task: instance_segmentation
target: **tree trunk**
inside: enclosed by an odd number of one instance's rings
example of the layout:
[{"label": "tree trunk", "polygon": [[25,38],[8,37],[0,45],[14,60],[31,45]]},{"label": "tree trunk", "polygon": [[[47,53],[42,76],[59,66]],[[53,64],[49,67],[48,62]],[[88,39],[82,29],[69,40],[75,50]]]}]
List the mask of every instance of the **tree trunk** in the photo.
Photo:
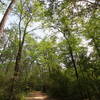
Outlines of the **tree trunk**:
[{"label": "tree trunk", "polygon": [[0,23],[0,37],[4,36],[3,35],[4,28],[8,18],[8,16],[12,10],[13,5],[14,5],[16,0],[12,0],[5,12],[3,17]]},{"label": "tree trunk", "polygon": [[71,59],[75,72],[75,73],[77,80],[79,88],[80,95],[82,100],[84,99],[84,96],[82,92],[82,88],[80,83],[79,76],[77,69],[76,61],[75,61],[72,48],[68,39],[69,38],[71,37],[70,31],[68,31],[68,37],[66,37],[65,33],[63,34],[68,43],[69,49],[69,51]]},{"label": "tree trunk", "polygon": [[77,69],[77,67],[73,54],[72,47],[70,46],[70,42],[69,44],[68,42],[70,55],[72,62],[75,72],[78,83],[79,89],[80,94],[82,99],[84,98],[84,96],[82,92],[82,88],[80,83],[79,76]]},{"label": "tree trunk", "polygon": [[[19,47],[18,52],[16,58],[15,67],[14,68],[14,72],[13,76],[11,80],[12,84],[11,83],[10,91],[9,100],[18,100],[16,97],[16,82],[18,82],[19,77],[20,65],[22,53],[22,51],[25,39],[27,32],[26,31],[29,24],[31,20],[31,19],[30,17],[26,24],[24,28],[23,36],[22,41],[20,37],[19,39]],[[19,32],[21,35],[21,28],[19,28]],[[21,21],[21,20],[20,19],[20,21]],[[20,23],[20,22],[19,21],[19,23]],[[20,26],[19,25],[19,27],[20,27]]]},{"label": "tree trunk", "polygon": [[16,81],[18,81],[19,75],[20,65],[22,52],[24,42],[26,34],[27,33],[24,33],[22,41],[19,43],[19,47],[18,52],[16,57],[16,61],[15,66],[14,73],[13,77],[11,81],[12,81],[12,84],[10,90],[9,100],[17,100],[15,94],[16,96],[16,91],[15,84],[16,86]]}]

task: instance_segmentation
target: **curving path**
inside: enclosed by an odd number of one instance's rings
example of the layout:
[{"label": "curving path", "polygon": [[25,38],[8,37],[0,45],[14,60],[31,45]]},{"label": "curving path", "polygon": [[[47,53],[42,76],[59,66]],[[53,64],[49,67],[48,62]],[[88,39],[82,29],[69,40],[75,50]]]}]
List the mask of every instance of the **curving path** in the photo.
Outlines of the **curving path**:
[{"label": "curving path", "polygon": [[47,94],[40,91],[34,91],[30,93],[29,94],[28,96],[23,99],[27,100],[55,100],[51,98],[49,98],[49,96]]}]

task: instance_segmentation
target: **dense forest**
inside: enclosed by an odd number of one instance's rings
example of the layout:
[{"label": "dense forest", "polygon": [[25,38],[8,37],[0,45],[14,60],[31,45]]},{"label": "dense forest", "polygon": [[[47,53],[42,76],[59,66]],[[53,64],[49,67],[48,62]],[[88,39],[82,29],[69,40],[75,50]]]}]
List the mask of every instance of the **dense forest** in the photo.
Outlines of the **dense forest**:
[{"label": "dense forest", "polygon": [[[0,100],[25,100],[24,97],[30,92],[34,90],[38,91],[42,91],[57,100],[100,100],[100,0],[0,0]],[[35,99],[30,99],[33,100]]]}]

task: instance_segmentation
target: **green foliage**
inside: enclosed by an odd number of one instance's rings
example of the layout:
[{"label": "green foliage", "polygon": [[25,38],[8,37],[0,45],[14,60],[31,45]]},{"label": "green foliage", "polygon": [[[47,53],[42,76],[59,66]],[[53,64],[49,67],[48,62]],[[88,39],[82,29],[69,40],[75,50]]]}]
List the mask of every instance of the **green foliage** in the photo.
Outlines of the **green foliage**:
[{"label": "green foliage", "polygon": [[[84,99],[93,100],[99,100],[100,96],[100,34],[99,36],[100,30],[100,12],[98,4],[86,2],[76,0],[63,0],[59,1],[55,0],[51,1],[39,0],[31,1],[33,0],[22,0],[16,2],[16,6],[13,12],[13,14],[18,16],[19,23],[17,22],[9,26],[12,26],[6,30],[5,42],[0,44],[0,100],[9,100],[10,95],[16,100],[24,100],[24,96],[28,93],[33,90],[39,90],[49,93],[47,94],[55,98],[67,100],[86,100]],[[51,30],[53,35],[46,36],[38,41],[35,37],[33,33],[36,33],[34,23],[38,22],[42,24],[41,28],[44,30],[50,30],[50,34]],[[18,71],[16,76],[15,69],[16,62],[18,62]],[[0,12],[5,9],[1,5]],[[19,51],[20,55],[17,60],[18,52]],[[13,86],[13,92],[10,91]],[[90,47],[94,49],[90,51]],[[62,34],[62,36],[59,37],[59,34]],[[21,47],[22,51],[19,50]],[[85,40],[85,43],[82,41]]]}]

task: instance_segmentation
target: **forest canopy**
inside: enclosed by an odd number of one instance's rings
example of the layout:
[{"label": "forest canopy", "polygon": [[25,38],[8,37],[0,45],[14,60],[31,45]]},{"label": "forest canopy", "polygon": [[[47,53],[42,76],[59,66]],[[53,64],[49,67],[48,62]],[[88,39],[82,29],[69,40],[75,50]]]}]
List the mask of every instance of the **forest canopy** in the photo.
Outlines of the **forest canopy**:
[{"label": "forest canopy", "polygon": [[55,100],[100,100],[100,0],[0,0],[0,100],[26,100],[24,97],[30,92],[34,90],[46,92],[50,97],[55,98]]}]

